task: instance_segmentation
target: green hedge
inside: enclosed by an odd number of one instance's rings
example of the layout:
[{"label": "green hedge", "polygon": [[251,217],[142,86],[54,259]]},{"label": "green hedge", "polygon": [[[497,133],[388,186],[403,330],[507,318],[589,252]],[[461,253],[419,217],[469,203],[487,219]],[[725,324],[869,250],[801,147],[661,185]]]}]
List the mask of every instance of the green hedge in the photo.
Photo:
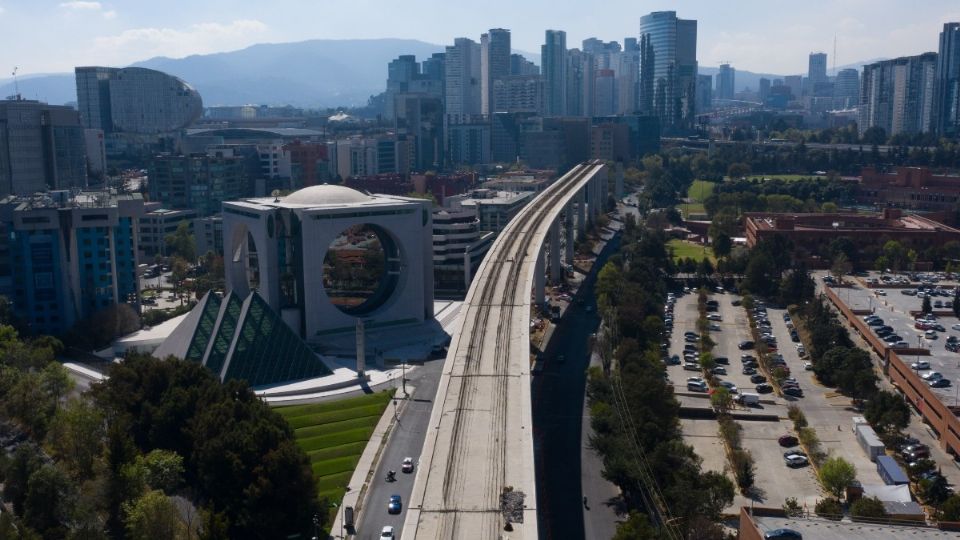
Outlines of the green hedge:
[{"label": "green hedge", "polygon": [[370,437],[374,429],[372,426],[368,428],[359,428],[337,433],[305,438],[301,439],[296,440],[301,447],[306,452],[357,442],[366,442]]},{"label": "green hedge", "polygon": [[337,433],[359,428],[375,427],[380,419],[380,415],[376,416],[368,416],[330,423],[326,423],[303,428],[295,430],[295,437],[299,439],[304,439],[317,436]]}]

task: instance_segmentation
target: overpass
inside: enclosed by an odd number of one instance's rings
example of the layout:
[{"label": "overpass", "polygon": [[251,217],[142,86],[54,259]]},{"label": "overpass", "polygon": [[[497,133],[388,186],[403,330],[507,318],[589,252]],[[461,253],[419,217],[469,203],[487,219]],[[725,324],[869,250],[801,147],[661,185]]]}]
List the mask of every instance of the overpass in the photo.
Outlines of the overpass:
[{"label": "overpass", "polygon": [[[571,265],[573,260],[574,205],[578,211],[576,229],[582,234],[586,222],[596,218],[607,195],[607,176],[604,163],[597,161],[578,165],[547,188],[517,214],[503,230],[487,254],[472,283],[460,312],[462,326],[452,339],[444,365],[402,533],[405,539],[502,538],[537,540],[538,534],[530,378],[531,360],[530,336],[531,290],[536,302],[543,303],[547,265],[552,279],[560,279],[563,274],[562,254]],[[566,245],[561,248],[560,226],[566,226]],[[543,249],[549,240],[549,266]]]}]

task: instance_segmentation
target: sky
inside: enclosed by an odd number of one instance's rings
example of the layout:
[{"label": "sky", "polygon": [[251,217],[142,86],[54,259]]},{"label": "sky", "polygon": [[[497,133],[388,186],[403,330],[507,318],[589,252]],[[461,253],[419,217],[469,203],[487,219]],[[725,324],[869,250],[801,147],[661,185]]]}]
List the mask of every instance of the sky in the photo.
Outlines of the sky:
[{"label": "sky", "polygon": [[308,39],[409,38],[444,45],[461,36],[477,39],[487,28],[510,28],[513,48],[539,54],[545,29],[566,30],[568,47],[577,47],[588,36],[623,42],[623,37],[637,37],[640,16],[652,11],[675,10],[680,18],[698,20],[698,59],[701,66],[715,66],[726,60],[739,70],[780,74],[805,73],[810,51],[826,51],[832,67],[834,36],[837,43],[836,65],[936,51],[939,32],[944,22],[960,20],[960,0],[813,0],[785,2],[781,0],[688,0],[662,1],[628,0],[487,0],[479,1],[425,0],[0,0],[0,79],[7,78],[16,66],[20,74],[67,72],[77,65],[125,65],[156,56],[178,57],[234,50],[258,43],[299,41]]}]

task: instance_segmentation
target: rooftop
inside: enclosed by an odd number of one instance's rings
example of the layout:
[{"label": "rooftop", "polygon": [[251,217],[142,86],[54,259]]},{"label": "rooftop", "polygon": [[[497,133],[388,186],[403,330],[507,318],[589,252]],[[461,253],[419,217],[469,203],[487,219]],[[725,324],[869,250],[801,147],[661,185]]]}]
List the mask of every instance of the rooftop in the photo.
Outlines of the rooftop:
[{"label": "rooftop", "polygon": [[315,208],[337,208],[363,206],[383,206],[412,203],[419,201],[413,198],[391,195],[365,193],[342,185],[323,184],[304,188],[285,196],[246,199],[228,202],[224,204],[260,209],[273,208],[288,208],[292,209]]},{"label": "rooftop", "polygon": [[788,528],[799,532],[806,538],[821,540],[848,540],[852,538],[861,538],[873,540],[900,540],[905,538],[916,539],[934,539],[957,538],[956,533],[923,526],[891,525],[884,525],[845,521],[838,522],[825,519],[804,519],[773,517],[754,517],[762,533],[781,528]]}]

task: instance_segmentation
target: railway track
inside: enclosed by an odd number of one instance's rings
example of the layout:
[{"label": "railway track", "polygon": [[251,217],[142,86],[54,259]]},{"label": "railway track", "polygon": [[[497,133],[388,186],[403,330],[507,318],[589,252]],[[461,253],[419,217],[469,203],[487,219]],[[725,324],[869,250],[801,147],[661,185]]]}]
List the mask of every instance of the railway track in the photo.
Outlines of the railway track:
[{"label": "railway track", "polygon": [[[501,512],[501,495],[508,486],[524,491],[525,503],[524,537],[536,537],[534,475],[532,459],[532,425],[521,425],[522,433],[510,432],[518,408],[529,418],[529,321],[530,287],[546,231],[565,205],[604,166],[596,161],[577,166],[552,185],[522,210],[499,235],[479,270],[462,309],[463,325],[451,344],[439,389],[404,531],[404,537],[439,538],[496,538],[505,524]],[[529,457],[510,455],[511,446],[517,446],[514,437],[526,438],[531,441],[516,451],[529,453]],[[511,462],[519,460],[527,470],[523,480],[510,472]],[[522,345],[523,359],[517,359],[518,341]],[[515,402],[524,395],[527,403]]]}]

